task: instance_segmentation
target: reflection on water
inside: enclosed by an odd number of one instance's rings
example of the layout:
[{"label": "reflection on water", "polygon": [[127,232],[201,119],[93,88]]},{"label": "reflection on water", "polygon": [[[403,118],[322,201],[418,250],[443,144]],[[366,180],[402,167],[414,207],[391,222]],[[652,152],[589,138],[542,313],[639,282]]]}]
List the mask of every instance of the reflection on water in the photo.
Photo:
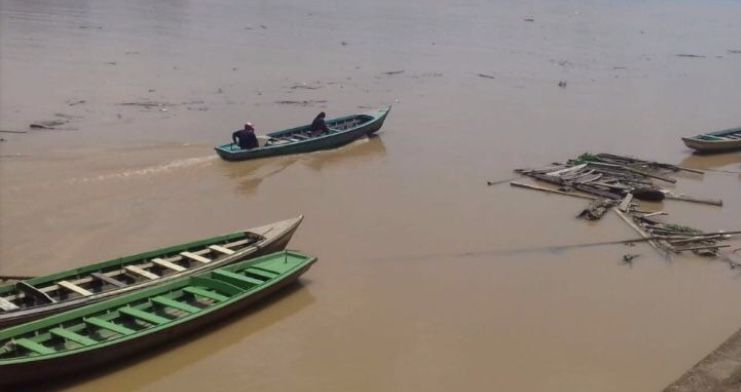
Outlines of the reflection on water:
[{"label": "reflection on water", "polygon": [[238,184],[238,190],[244,194],[253,194],[263,181],[282,172],[295,163],[299,162],[314,170],[319,171],[338,164],[346,165],[352,163],[359,164],[386,154],[385,147],[380,136],[373,136],[369,138],[362,138],[347,145],[336,149],[318,151],[310,153],[275,157],[239,162],[221,162],[227,177],[235,180]]},{"label": "reflection on water", "polygon": [[[711,154],[693,154],[689,155],[681,161],[680,166],[697,169],[709,169],[722,167],[734,164],[741,164],[741,152],[729,152],[731,153]],[[741,167],[738,168],[741,172]]]},{"label": "reflection on water", "polygon": [[[315,302],[315,298],[306,287],[310,285],[310,280],[303,278],[300,283],[295,283],[244,311],[228,317],[213,324],[209,327],[143,354],[139,354],[101,369],[88,372],[83,376],[72,376],[61,381],[62,387],[90,387],[97,391],[95,385],[105,376],[108,380],[119,378],[126,381],[119,380],[129,391],[143,387],[193,364],[216,356],[225,349],[239,344],[250,336],[258,333],[299,312]],[[60,380],[54,380],[54,385],[40,385],[24,390],[49,391],[60,389]],[[238,366],[233,363],[231,355],[217,360],[226,362],[225,365]],[[130,377],[135,373],[137,377]]]},{"label": "reflection on water", "polygon": [[335,150],[326,150],[308,154],[301,162],[307,166],[315,170],[320,171],[325,168],[337,164],[345,164],[352,163],[359,164],[377,158],[386,154],[386,150],[381,137],[377,135],[366,138],[362,138],[348,145]]},{"label": "reflection on water", "polygon": [[242,162],[232,162],[222,161],[220,167],[222,167],[226,176],[235,181],[238,185],[239,192],[243,194],[253,194],[264,180],[283,171],[298,160],[293,156],[278,157],[246,161]]}]

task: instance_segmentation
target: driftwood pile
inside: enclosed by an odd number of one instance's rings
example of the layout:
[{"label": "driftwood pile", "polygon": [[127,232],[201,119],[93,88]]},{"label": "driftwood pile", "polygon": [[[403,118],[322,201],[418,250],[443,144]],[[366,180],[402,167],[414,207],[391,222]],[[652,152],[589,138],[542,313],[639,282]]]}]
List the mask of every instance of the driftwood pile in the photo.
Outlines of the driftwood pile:
[{"label": "driftwood pile", "polygon": [[612,210],[634,229],[648,242],[657,249],[675,253],[689,251],[706,256],[716,256],[719,248],[729,247],[718,243],[739,232],[722,232],[706,233],[689,227],[661,222],[658,217],[669,214],[662,211],[654,212],[641,210],[637,200],[657,202],[666,199],[679,200],[716,206],[722,206],[722,200],[700,198],[677,194],[661,187],[658,183],[673,184],[678,181],[667,175],[682,171],[700,174],[704,172],[674,165],[648,161],[611,154],[583,154],[579,157],[564,164],[554,164],[548,167],[533,169],[519,169],[514,172],[541,182],[548,183],[555,186],[548,187],[511,181],[512,186],[571,196],[591,200],[591,204],[577,216],[589,220],[597,220]]}]

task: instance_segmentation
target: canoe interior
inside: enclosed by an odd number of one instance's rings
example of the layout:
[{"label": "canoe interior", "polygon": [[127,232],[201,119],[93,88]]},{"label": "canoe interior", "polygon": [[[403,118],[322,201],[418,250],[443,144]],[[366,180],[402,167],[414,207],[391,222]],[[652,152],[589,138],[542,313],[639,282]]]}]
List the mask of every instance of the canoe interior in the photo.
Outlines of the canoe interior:
[{"label": "canoe interior", "polygon": [[282,251],[213,270],[197,276],[178,280],[174,282],[139,291],[113,299],[6,329],[0,332],[0,366],[63,356],[113,345],[174,326],[215,311],[223,307],[252,295],[311,265],[317,259],[296,252]]},{"label": "canoe interior", "polygon": [[252,232],[238,232],[230,234],[124,257],[19,282],[0,287],[0,316],[17,311],[43,305],[85,297],[131,285],[161,277],[166,277],[204,264],[206,260],[212,261],[247,248],[265,238]]},{"label": "canoe interior", "polygon": [[693,139],[699,140],[710,141],[736,141],[741,140],[741,128],[735,128],[714,132],[712,132],[695,136]]},{"label": "canoe interior", "polygon": [[[297,142],[313,138],[317,138],[322,136],[312,137],[309,133],[310,125],[307,125],[299,127],[275,132],[268,133],[268,145],[284,143]],[[330,128],[330,134],[349,130],[357,128],[367,124],[376,118],[365,114],[358,114],[329,120],[325,122],[328,128]]]}]

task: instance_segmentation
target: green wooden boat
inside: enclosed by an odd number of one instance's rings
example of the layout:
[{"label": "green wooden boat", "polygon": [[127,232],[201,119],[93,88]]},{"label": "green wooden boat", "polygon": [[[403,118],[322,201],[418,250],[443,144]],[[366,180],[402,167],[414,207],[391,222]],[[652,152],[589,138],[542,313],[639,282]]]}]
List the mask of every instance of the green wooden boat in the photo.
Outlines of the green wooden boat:
[{"label": "green wooden boat", "polygon": [[198,331],[293,282],[318,259],[291,251],[284,251],[237,263],[201,274],[139,291],[84,307],[6,329],[0,332],[0,384],[13,385],[42,380],[91,368],[140,352],[149,350],[154,346],[192,332]]},{"label": "green wooden boat", "polygon": [[681,138],[687,147],[694,149],[699,152],[708,153],[728,151],[741,149],[741,127],[702,134],[692,137],[687,137]]},{"label": "green wooden boat", "polygon": [[235,233],[205,239],[111,260],[0,286],[0,327],[6,327],[96,302],[136,290],[227,265],[234,262],[284,249],[304,217],[300,216]]},{"label": "green wooden boat", "polygon": [[260,146],[254,149],[246,150],[233,143],[225,144],[214,148],[220,157],[228,161],[237,161],[289,154],[302,153],[338,147],[351,142],[361,137],[372,134],[381,128],[391,108],[387,107],[370,113],[351,115],[327,120],[326,123],[331,132],[316,136],[309,135],[310,124],[294,128],[273,132],[263,136],[257,136]]}]

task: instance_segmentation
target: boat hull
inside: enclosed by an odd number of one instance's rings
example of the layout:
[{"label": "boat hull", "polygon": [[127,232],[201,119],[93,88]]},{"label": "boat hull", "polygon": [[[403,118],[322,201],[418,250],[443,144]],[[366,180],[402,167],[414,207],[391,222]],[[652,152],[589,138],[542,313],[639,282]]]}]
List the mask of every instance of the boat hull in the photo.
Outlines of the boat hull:
[{"label": "boat hull", "polygon": [[724,152],[736,150],[741,150],[741,128],[735,128],[703,134],[691,137],[683,137],[682,140],[686,146],[702,153],[711,153]]},{"label": "boat hull", "polygon": [[263,234],[266,239],[257,246],[236,253],[200,267],[187,270],[181,273],[171,275],[157,280],[147,281],[131,285],[121,289],[102,292],[89,297],[84,297],[52,304],[42,305],[22,310],[0,314],[0,329],[27,322],[58,313],[105,300],[137,290],[168,282],[228,265],[232,263],[268,254],[285,249],[287,245],[303,219],[301,215],[299,217],[251,229],[248,231],[258,234]]},{"label": "boat hull", "polygon": [[216,310],[182,323],[132,339],[123,339],[119,342],[98,349],[82,351],[76,353],[38,361],[32,361],[0,365],[0,385],[22,385],[46,380],[108,365],[118,360],[147,351],[151,351],[158,346],[204,330],[210,327],[221,320],[242,311],[266,297],[292,284],[304,273],[308,270],[316,259],[312,259],[310,263],[283,277],[278,281],[237,301],[232,302]]},{"label": "boat hull", "polygon": [[[370,116],[371,120],[354,128],[298,142],[260,147],[249,150],[244,150],[233,144],[227,144],[215,148],[218,155],[223,159],[229,161],[238,161],[263,158],[275,156],[302,153],[335,148],[349,143],[362,137],[371,135],[381,128],[391,108],[385,108],[373,113],[358,116]],[[305,126],[271,133],[267,136],[276,137],[309,128]],[[352,116],[330,120],[327,124],[348,118],[354,117]]]}]

